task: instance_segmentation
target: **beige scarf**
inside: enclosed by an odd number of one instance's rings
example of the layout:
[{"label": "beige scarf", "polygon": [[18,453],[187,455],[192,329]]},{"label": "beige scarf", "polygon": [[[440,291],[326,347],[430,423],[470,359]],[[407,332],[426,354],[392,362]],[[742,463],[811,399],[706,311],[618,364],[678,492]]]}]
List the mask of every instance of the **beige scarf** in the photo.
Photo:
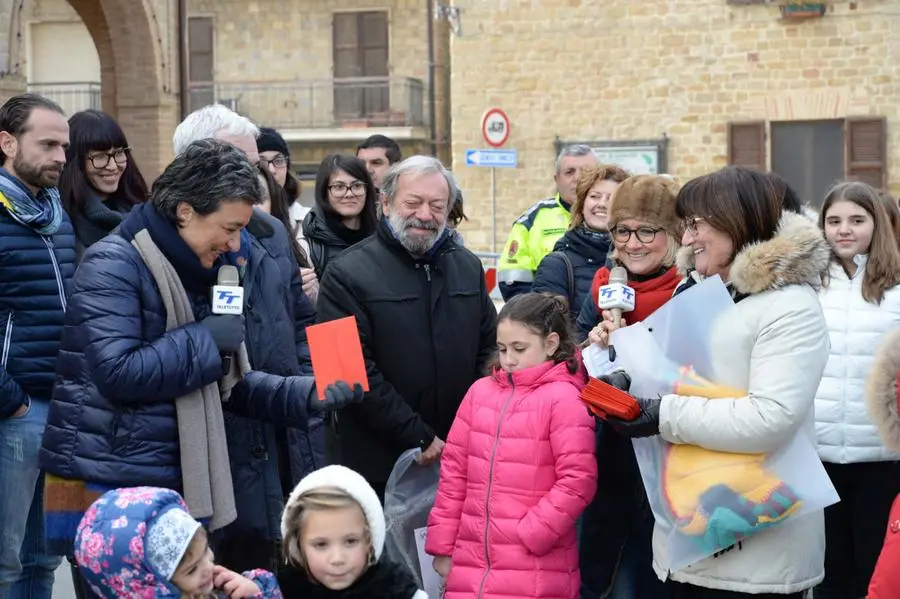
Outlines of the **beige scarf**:
[{"label": "beige scarf", "polygon": [[[183,491],[183,495],[192,516],[198,519],[210,518],[208,527],[210,531],[219,529],[234,521],[237,515],[226,440],[222,403],[230,394],[231,390],[250,369],[245,346],[242,344],[229,372],[218,384],[210,383],[175,400],[179,438]],[[136,234],[132,243],[149,269],[159,289],[167,314],[166,329],[170,331],[195,321],[194,316],[185,290],[175,269],[155,243],[146,229]]]}]

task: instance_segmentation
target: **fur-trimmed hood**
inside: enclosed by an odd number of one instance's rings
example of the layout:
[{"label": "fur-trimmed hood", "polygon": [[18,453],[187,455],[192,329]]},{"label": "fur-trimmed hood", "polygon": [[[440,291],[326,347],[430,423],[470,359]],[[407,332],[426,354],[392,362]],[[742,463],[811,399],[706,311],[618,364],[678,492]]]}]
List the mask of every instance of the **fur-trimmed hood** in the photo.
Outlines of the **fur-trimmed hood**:
[{"label": "fur-trimmed hood", "polygon": [[900,328],[885,335],[878,350],[868,379],[865,398],[867,411],[870,419],[876,426],[879,434],[888,449],[900,452],[900,415],[898,409],[900,402],[898,395],[898,373],[900,373]]},{"label": "fur-trimmed hood", "polygon": [[[807,284],[817,288],[821,286],[822,275],[828,269],[831,253],[823,234],[816,224],[806,216],[786,211],[782,216],[776,235],[769,240],[748,244],[737,253],[730,270],[730,278],[735,290],[740,294],[751,295],[796,284]],[[678,251],[677,266],[684,275],[694,270],[693,248],[686,246]]]}]

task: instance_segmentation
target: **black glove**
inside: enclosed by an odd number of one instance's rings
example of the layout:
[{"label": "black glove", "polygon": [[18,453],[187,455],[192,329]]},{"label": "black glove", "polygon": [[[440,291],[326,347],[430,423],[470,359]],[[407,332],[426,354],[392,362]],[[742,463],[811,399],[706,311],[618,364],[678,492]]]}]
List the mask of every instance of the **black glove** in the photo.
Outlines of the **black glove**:
[{"label": "black glove", "polygon": [[608,375],[604,375],[597,378],[599,380],[612,386],[620,390],[627,392],[630,388],[631,378],[624,370],[618,370]]},{"label": "black glove", "polygon": [[345,381],[339,381],[328,386],[325,391],[325,400],[319,400],[317,392],[310,395],[309,405],[310,411],[327,411],[340,409],[351,403],[356,403],[361,402],[364,396],[364,391],[360,383],[355,383],[352,389]]},{"label": "black glove", "polygon": [[238,351],[244,337],[243,324],[241,315],[227,315],[213,314],[203,319],[200,324],[204,325],[211,333],[218,349],[220,353],[229,353]]},{"label": "black glove", "polygon": [[613,417],[609,417],[607,421],[618,433],[624,436],[635,438],[654,436],[659,434],[659,425],[661,402],[661,398],[646,399],[642,398],[634,398],[640,407],[640,414],[636,419],[628,421]]}]

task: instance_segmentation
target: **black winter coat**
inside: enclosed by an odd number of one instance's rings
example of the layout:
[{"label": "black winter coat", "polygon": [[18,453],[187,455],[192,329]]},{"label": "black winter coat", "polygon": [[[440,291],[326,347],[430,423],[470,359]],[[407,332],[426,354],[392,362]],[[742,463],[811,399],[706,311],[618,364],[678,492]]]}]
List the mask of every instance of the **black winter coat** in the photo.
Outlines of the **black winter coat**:
[{"label": "black winter coat", "polygon": [[[304,237],[308,245],[310,261],[320,281],[324,275],[325,269],[334,258],[348,248],[370,235],[363,231],[353,231],[343,228],[337,220],[326,217],[319,205],[315,205],[307,214],[302,225]],[[342,235],[337,234],[336,229],[341,229]]]},{"label": "black winter coat", "polygon": [[380,561],[371,567],[351,586],[342,590],[331,590],[311,580],[305,571],[298,570],[289,565],[284,566],[279,572],[277,578],[281,592],[285,599],[412,599],[418,594],[423,597],[425,592],[420,592],[413,576],[405,567],[390,561],[383,557]]},{"label": "black winter coat", "polygon": [[[591,231],[583,227],[567,231],[555,244],[553,252],[544,257],[538,267],[532,286],[532,291],[559,294],[567,299],[573,323],[586,298],[590,296],[591,285],[596,271],[606,264],[611,244],[609,234]],[[570,295],[569,278],[565,261],[557,252],[565,254],[571,263],[574,276],[574,296]]]},{"label": "black winter coat", "polygon": [[414,257],[398,242],[386,220],[380,222],[376,233],[334,259],[321,282],[317,309],[320,323],[351,315],[357,320],[371,390],[360,404],[350,405],[337,414],[337,447],[341,453],[328,459],[359,471],[375,488],[384,485],[400,453],[414,447],[426,448],[436,436],[445,440],[460,403],[471,384],[483,375],[496,346],[496,309],[488,294],[481,262],[473,253],[457,245],[446,235],[429,257]]}]

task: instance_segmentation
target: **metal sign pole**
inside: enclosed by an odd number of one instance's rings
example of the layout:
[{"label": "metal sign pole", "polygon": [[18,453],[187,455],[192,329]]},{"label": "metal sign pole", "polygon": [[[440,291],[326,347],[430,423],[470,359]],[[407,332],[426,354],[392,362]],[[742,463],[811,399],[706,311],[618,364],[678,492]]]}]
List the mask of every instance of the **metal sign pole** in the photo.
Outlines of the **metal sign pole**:
[{"label": "metal sign pole", "polygon": [[490,170],[491,196],[492,214],[492,252],[496,253],[498,251],[497,246],[497,213],[496,190],[496,180],[495,173],[496,169],[492,167]]}]

